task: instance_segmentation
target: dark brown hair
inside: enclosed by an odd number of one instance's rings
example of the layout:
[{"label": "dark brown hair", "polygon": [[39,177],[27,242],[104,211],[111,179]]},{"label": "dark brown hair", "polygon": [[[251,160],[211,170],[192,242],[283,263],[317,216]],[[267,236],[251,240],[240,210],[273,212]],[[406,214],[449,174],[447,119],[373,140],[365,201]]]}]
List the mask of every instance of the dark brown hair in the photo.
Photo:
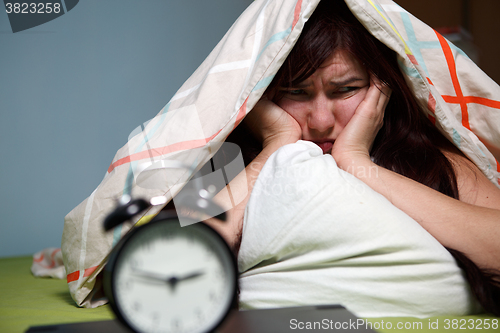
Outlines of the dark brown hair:
[{"label": "dark brown hair", "polygon": [[[274,91],[280,87],[293,87],[308,78],[334,52],[341,49],[349,53],[363,65],[367,71],[373,74],[390,87],[393,91],[385,111],[384,124],[377,136],[370,153],[375,163],[387,169],[391,170],[432,188],[455,199],[459,198],[456,176],[453,167],[440,149],[448,149],[452,145],[436,128],[427,117],[408,86],[399,68],[396,53],[390,49],[370,34],[354,16],[343,1],[322,0],[304,28],[297,42],[266,91]],[[500,315],[500,283],[497,275],[481,270],[461,252],[452,249],[448,249],[465,273],[472,290],[480,303],[486,311]],[[243,136],[240,132],[240,139],[236,141],[246,153],[247,162],[253,159],[258,152],[256,141],[247,134]],[[275,101],[283,96],[274,94]],[[238,138],[238,132],[231,137]]]}]

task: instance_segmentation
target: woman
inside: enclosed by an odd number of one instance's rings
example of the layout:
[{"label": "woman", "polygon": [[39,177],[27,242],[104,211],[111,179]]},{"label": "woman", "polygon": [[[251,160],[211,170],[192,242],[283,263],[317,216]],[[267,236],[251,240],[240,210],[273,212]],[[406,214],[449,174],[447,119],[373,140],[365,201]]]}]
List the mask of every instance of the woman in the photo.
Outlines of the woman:
[{"label": "woman", "polygon": [[[246,123],[261,144],[260,152],[251,156],[246,171],[247,179],[237,178],[232,183],[232,191],[238,186],[246,187],[250,193],[256,178],[268,158],[281,147],[300,139],[314,142],[327,154],[331,154],[339,167],[357,177],[415,220],[453,254],[463,268],[478,300],[487,311],[500,315],[500,279],[497,273],[500,269],[500,190],[488,181],[479,169],[441,135],[424,115],[399,71],[395,54],[368,33],[352,14],[342,1],[322,1],[304,29],[300,38],[261,100],[247,118]],[[230,222],[222,226],[214,222],[208,222],[220,231],[236,252],[241,240],[244,211],[248,198],[230,211]],[[235,132],[228,140],[234,139],[246,151],[251,150],[247,139],[239,140]],[[376,172],[360,172],[375,168]]]}]

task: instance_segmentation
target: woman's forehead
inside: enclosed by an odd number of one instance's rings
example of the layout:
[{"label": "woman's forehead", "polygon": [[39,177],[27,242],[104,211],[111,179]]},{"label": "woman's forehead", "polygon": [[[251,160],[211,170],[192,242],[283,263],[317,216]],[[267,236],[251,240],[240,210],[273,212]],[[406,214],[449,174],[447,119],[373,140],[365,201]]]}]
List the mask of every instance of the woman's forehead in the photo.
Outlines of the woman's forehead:
[{"label": "woman's forehead", "polygon": [[364,70],[363,66],[361,66],[360,62],[354,56],[348,52],[342,49],[334,51],[321,65],[320,65],[318,69],[322,69],[327,68],[333,66],[340,69],[345,68],[349,68],[357,70]]},{"label": "woman's forehead", "polygon": [[362,79],[367,78],[368,74],[364,67],[360,63],[356,58],[349,53],[343,50],[338,50],[328,57],[318,69],[309,78],[305,80],[312,79],[322,76],[328,76],[333,79],[343,81],[352,77],[358,77]]}]

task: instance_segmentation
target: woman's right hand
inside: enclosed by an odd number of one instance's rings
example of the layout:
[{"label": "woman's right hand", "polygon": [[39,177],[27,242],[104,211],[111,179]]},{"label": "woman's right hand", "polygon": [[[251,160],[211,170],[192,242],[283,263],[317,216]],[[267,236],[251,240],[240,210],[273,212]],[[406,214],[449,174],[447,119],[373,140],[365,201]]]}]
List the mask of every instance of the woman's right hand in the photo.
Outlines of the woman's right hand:
[{"label": "woman's right hand", "polygon": [[339,167],[347,171],[357,169],[353,168],[355,161],[363,160],[367,162],[371,162],[370,151],[376,136],[383,125],[385,110],[391,96],[392,90],[373,74],[370,74],[370,86],[363,100],[358,106],[354,114],[351,118],[348,123],[335,140],[331,153]]},{"label": "woman's right hand", "polygon": [[271,101],[264,95],[246,117],[245,122],[256,137],[258,139],[262,142],[264,148],[270,145],[274,145],[280,147],[290,143],[294,143],[300,139],[301,139],[302,133],[300,126],[297,121],[278,105]]}]

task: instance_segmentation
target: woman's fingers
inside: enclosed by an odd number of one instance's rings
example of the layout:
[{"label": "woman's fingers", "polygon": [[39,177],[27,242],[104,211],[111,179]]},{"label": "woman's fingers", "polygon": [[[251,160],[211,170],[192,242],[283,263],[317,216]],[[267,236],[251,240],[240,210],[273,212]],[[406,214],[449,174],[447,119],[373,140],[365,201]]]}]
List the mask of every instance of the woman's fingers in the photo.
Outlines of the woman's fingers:
[{"label": "woman's fingers", "polygon": [[370,86],[363,100],[359,105],[350,121],[342,131],[336,140],[331,153],[338,163],[344,159],[349,160],[354,155],[361,155],[369,158],[369,151],[370,151],[376,136],[383,124],[385,109],[389,101],[392,90],[373,75],[370,76]]},{"label": "woman's fingers", "polygon": [[366,116],[370,118],[374,118],[378,119],[382,121],[384,112],[387,105],[389,101],[392,90],[388,86],[383,83],[375,76],[372,73],[370,76],[370,86],[366,95],[362,103],[361,103],[356,111],[356,113]]},{"label": "woman's fingers", "polygon": [[260,99],[248,115],[246,116],[245,121],[255,135],[262,141],[263,141],[269,132],[273,132],[275,127],[279,127],[278,123],[282,114],[282,112],[277,105],[270,101],[264,96],[264,97]]},{"label": "woman's fingers", "polygon": [[301,130],[299,125],[296,120],[276,104],[268,99],[266,96],[263,96],[248,115],[245,119],[245,121],[255,135],[263,144],[265,146],[271,142],[281,142],[286,143],[295,142],[301,138]]},{"label": "woman's fingers", "polygon": [[372,74],[371,75],[371,79],[375,88],[379,91],[379,94],[377,104],[377,108],[384,112],[387,105],[390,99],[390,97],[392,93],[392,89],[385,84]]},{"label": "woman's fingers", "polygon": [[[375,76],[371,73],[370,78],[370,86],[364,100],[359,105],[355,113],[363,118],[368,119],[361,126],[365,126],[364,130],[368,131],[368,133],[374,132],[372,136],[374,141],[375,136],[383,125],[385,109],[390,99],[392,91],[387,85],[382,82]],[[359,119],[351,119],[355,121],[359,121]]]}]

